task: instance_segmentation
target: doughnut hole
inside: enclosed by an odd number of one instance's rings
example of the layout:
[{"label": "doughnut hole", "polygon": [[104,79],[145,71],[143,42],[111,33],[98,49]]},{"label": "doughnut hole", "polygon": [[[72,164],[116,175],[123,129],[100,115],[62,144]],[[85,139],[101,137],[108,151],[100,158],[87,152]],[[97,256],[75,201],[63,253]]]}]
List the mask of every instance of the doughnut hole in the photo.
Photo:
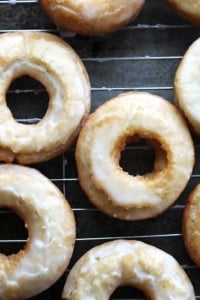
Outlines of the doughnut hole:
[{"label": "doughnut hole", "polygon": [[35,124],[39,122],[44,116],[48,108],[49,99],[49,95],[46,89],[42,83],[31,77],[27,75],[17,78],[13,80],[8,90],[6,95],[6,99],[7,105],[16,121],[20,123],[31,124]]},{"label": "doughnut hole", "polygon": [[9,208],[0,208],[1,227],[0,238],[0,253],[7,255],[10,255],[18,253],[21,250],[25,248],[27,237],[28,239],[28,232],[25,224],[22,218]]},{"label": "doughnut hole", "polygon": [[111,300],[118,299],[132,299],[133,295],[135,295],[133,296],[138,298],[136,299],[147,299],[142,291],[132,286],[120,286],[122,287],[118,287],[113,293],[110,298]]},{"label": "doughnut hole", "polygon": [[[119,160],[119,164],[122,169],[130,175],[135,176],[139,175],[146,176],[144,175],[150,176],[150,174],[154,174],[163,170],[167,165],[167,161],[168,161],[166,152],[161,145],[160,142],[154,139],[144,139],[138,135],[134,135],[136,136],[126,138],[123,146],[122,146],[118,155],[120,156]],[[117,153],[116,156],[117,158]]]}]

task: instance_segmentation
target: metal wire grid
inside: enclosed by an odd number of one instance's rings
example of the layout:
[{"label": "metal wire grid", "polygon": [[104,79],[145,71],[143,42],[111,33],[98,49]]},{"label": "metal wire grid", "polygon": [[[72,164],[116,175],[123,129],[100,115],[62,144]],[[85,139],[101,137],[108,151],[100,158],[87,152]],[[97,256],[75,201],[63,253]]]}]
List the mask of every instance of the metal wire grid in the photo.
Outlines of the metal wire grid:
[{"label": "metal wire grid", "polygon": [[[44,25],[22,28],[20,21],[16,29],[11,26],[14,19],[8,25],[1,14],[3,6],[3,12],[16,9],[19,4],[24,10],[30,5],[38,6],[37,0],[0,0],[0,33],[18,30],[47,31],[60,36],[69,42],[80,55],[88,71],[92,86],[92,111],[104,101],[122,92],[133,90],[145,91],[161,95],[173,102],[173,75],[184,52],[192,41],[199,35],[200,30],[178,17],[160,0],[147,0],[141,17],[135,22],[106,37],[84,37],[74,36],[55,27],[48,18]],[[188,194],[198,181],[200,176],[198,151],[200,146],[197,138],[194,137],[197,158],[193,174],[188,185],[178,201],[163,215],[155,219],[132,223],[113,220],[104,215],[91,205],[79,186],[74,157],[74,149],[69,150],[61,156],[50,162],[39,164],[35,166],[51,179],[64,193],[72,206],[77,222],[77,235],[75,251],[69,269],[80,256],[92,247],[105,241],[122,238],[141,240],[161,248],[170,253],[179,261],[190,277],[194,285],[197,299],[200,298],[200,287],[198,281],[200,271],[190,260],[183,246],[181,228],[181,217]],[[142,152],[137,168],[140,169],[143,160],[142,155],[149,156],[149,148],[145,145],[138,146],[128,146],[125,151],[124,160],[124,165],[128,167],[131,173],[130,157]],[[23,238],[7,238],[5,228],[5,238],[0,239],[0,250],[9,252],[19,245],[24,244],[26,240],[20,232],[16,233]],[[17,87],[9,90],[8,94],[13,99],[20,95],[40,95],[45,91],[41,89]],[[65,275],[56,285],[43,294],[33,298],[37,299],[59,299]],[[132,42],[134,51],[121,48],[117,51],[114,43],[109,41],[119,38],[124,42],[123,35],[130,39],[130,34],[136,35],[136,42]],[[131,82],[128,77],[131,73],[124,77],[120,73],[110,80],[111,72],[117,72],[117,65],[122,68],[122,72],[127,71],[128,66],[135,67],[137,75],[133,76]],[[126,300],[137,299],[143,299],[142,295],[133,289],[126,289],[125,294]],[[33,123],[41,119],[37,115],[33,117],[17,118],[21,122]],[[169,38],[176,36],[177,43],[171,40],[162,41],[159,49],[154,50],[159,46],[157,36],[161,37],[163,35]],[[1,216],[13,216],[12,212],[5,210],[1,210]],[[158,71],[154,76],[154,81],[150,80],[151,70],[156,67]],[[119,291],[111,299],[125,299]],[[106,70],[107,74],[103,85],[100,77]],[[152,39],[147,39],[150,43],[144,44],[147,34],[152,35]],[[159,76],[163,65],[166,69],[163,75]],[[167,16],[169,22],[165,22],[164,12]],[[145,80],[138,73],[140,68]],[[151,13],[158,6],[157,13]],[[152,23],[148,13],[152,16]],[[43,13],[38,9],[38,14]],[[159,12],[164,15],[159,17]],[[165,76],[170,80],[165,81]],[[17,11],[18,17],[21,11]],[[86,47],[83,49],[83,42]],[[180,36],[180,32],[185,35]],[[179,42],[180,47],[176,47]],[[149,71],[150,75],[146,76]]]}]

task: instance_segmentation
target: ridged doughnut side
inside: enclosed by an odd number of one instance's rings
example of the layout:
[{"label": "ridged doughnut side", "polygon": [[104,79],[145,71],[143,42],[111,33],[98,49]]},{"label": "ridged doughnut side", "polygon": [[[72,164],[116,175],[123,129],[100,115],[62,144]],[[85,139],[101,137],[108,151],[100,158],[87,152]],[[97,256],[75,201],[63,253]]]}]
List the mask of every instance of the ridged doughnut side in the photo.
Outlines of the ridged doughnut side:
[{"label": "ridged doughnut side", "polygon": [[113,1],[91,0],[87,1],[83,0],[74,1],[70,0],[65,0],[61,1],[57,0],[40,0],[39,2],[44,10],[56,24],[62,28],[81,34],[86,34],[93,35],[104,34],[115,30],[125,25],[136,18],[143,6],[145,1],[143,0],[117,0]]},{"label": "ridged doughnut side", "polygon": [[175,0],[165,0],[170,6],[173,10],[174,10],[181,16],[187,20],[199,26],[200,24],[200,1],[198,0],[181,0],[183,1]]},{"label": "ridged doughnut side", "polygon": [[200,267],[200,235],[200,184],[198,184],[193,190],[190,194],[185,207],[184,211],[182,224],[183,228],[183,238],[185,246],[191,258],[195,263],[196,265]]}]

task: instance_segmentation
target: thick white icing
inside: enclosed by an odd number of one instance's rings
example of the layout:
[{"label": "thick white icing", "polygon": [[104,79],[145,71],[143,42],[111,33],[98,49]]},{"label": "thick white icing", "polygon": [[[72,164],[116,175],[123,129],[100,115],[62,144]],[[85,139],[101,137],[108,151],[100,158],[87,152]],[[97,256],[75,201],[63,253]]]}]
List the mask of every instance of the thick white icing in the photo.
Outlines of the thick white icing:
[{"label": "thick white icing", "polygon": [[75,226],[73,214],[65,198],[50,181],[37,171],[29,168],[15,165],[2,165],[0,168],[0,206],[7,206],[23,216],[28,226],[28,233],[29,237],[25,249],[11,256],[0,256],[0,299],[24,299],[32,296],[42,291],[47,288],[59,278],[65,270],[68,264],[72,254],[75,238]]},{"label": "thick white icing", "polygon": [[185,272],[173,257],[157,248],[138,241],[130,241],[120,240],[111,242],[105,243],[90,250],[78,261],[72,269],[66,282],[63,292],[62,298],[69,300],[82,300],[80,299],[92,300],[99,299],[104,300],[108,300],[111,295],[116,288],[121,285],[130,285],[135,286],[143,290],[152,299],[195,300],[194,290],[191,283]]},{"label": "thick white icing", "polygon": [[[63,152],[64,146],[70,144],[72,138],[76,136],[81,124],[89,112],[90,106],[90,88],[87,74],[80,60],[68,44],[64,44],[60,39],[45,33],[38,33],[18,32],[1,35],[0,44],[0,58],[3,57],[0,61],[0,82],[1,86],[0,97],[0,112],[1,116],[0,125],[0,148],[10,150],[11,155],[17,159],[24,159],[40,161],[40,155],[42,160],[48,153],[54,155],[60,148]],[[27,125],[16,122],[7,106],[5,96],[10,83],[15,78],[23,75],[29,75],[40,81],[46,87],[49,94],[49,105],[46,113],[43,119],[36,124]],[[10,156],[10,160],[14,159]],[[4,153],[1,153],[3,158]]]}]

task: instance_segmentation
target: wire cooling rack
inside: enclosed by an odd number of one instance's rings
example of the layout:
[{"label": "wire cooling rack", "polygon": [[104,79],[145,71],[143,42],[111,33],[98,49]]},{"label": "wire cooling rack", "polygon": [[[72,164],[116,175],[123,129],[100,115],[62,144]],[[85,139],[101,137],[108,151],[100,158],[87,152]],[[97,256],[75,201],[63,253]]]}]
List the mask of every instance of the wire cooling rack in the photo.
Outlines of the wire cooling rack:
[{"label": "wire cooling rack", "polygon": [[[0,0],[0,33],[18,30],[45,31],[59,36],[70,44],[79,55],[85,64],[91,81],[92,91],[92,111],[106,100],[122,92],[134,90],[150,92],[161,96],[173,102],[173,80],[176,69],[184,53],[189,46],[200,34],[200,29],[188,23],[178,16],[161,0],[146,0],[146,4],[137,19],[127,26],[113,33],[96,37],[74,35],[57,28],[40,8],[37,0]],[[60,300],[62,290],[67,274],[77,259],[93,246],[115,239],[123,238],[140,240],[160,248],[174,256],[179,262],[188,274],[195,288],[196,298],[200,299],[200,271],[189,258],[182,241],[181,225],[184,206],[189,193],[200,180],[199,149],[199,139],[195,137],[196,162],[192,176],[186,188],[174,205],[159,217],[144,221],[128,222],[113,219],[105,215],[92,206],[79,186],[73,149],[54,159],[34,166],[54,182],[63,192],[71,205],[74,212],[77,224],[77,236],[74,254],[68,269],[59,281],[46,291],[32,299]],[[39,121],[44,114],[48,103],[48,95],[42,85],[26,76],[13,82],[7,94],[7,102],[15,117],[20,122],[31,123]],[[22,248],[26,241],[27,235],[23,222],[10,210],[5,209],[0,211],[1,224],[0,237],[0,251],[7,254],[11,254]],[[145,173],[152,167],[153,153],[144,143],[137,145],[129,145],[122,154],[121,165],[127,172]],[[111,299],[124,299],[128,300],[137,299],[145,299],[144,295],[136,289],[127,287],[117,289]]]}]

